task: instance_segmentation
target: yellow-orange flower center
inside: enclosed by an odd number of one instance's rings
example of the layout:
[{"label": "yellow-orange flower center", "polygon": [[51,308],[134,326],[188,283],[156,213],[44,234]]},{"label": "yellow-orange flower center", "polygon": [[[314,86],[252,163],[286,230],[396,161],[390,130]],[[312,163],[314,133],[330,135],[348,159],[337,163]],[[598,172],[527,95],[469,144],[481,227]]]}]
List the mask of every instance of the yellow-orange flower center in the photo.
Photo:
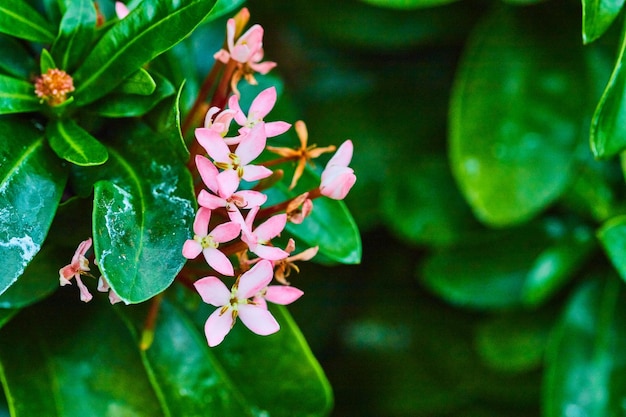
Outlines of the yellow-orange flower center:
[{"label": "yellow-orange flower center", "polygon": [[75,90],[72,77],[64,71],[54,68],[56,69],[48,69],[48,71],[36,79],[35,86],[35,92],[42,102],[45,102],[52,106],[55,106],[61,104],[67,100],[67,95]]}]

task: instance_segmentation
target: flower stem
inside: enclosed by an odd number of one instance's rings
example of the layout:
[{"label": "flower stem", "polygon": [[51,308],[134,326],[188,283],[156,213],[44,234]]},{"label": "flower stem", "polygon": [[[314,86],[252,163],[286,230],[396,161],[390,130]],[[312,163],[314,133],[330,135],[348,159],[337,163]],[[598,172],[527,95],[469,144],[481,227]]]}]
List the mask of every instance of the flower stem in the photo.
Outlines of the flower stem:
[{"label": "flower stem", "polygon": [[154,297],[151,301],[149,310],[144,323],[144,327],[142,331],[140,343],[139,347],[143,351],[147,350],[151,345],[153,343],[156,323],[156,321],[162,300],[163,300],[163,292]]}]

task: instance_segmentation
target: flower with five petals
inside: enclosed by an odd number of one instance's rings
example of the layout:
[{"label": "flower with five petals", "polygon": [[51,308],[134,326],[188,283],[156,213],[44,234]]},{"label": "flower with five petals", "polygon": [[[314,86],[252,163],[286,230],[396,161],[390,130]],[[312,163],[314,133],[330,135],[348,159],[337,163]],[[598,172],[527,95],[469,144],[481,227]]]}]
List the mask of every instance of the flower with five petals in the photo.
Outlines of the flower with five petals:
[{"label": "flower with five petals", "polygon": [[80,299],[84,302],[89,302],[92,298],[92,296],[88,289],[81,280],[81,275],[86,275],[90,271],[89,262],[85,256],[85,254],[90,248],[92,244],[92,240],[91,237],[80,243],[73,256],[71,263],[65,266],[59,270],[60,286],[71,285],[71,278],[75,279],[80,290]]}]

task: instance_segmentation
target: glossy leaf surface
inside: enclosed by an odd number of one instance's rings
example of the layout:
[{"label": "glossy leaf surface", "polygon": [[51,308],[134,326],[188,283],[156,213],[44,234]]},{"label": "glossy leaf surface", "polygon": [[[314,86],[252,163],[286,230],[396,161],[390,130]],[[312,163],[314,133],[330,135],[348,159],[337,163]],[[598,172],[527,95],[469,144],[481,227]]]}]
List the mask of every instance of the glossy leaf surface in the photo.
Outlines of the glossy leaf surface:
[{"label": "glossy leaf surface", "polygon": [[618,216],[604,223],[597,233],[601,243],[610,260],[615,267],[622,279],[626,280],[626,216]]},{"label": "glossy leaf surface", "polygon": [[34,84],[22,80],[2,75],[0,75],[0,115],[35,111],[41,109],[39,99],[35,94]]},{"label": "glossy leaf surface", "polygon": [[529,8],[501,8],[487,17],[475,30],[467,46],[458,72],[450,110],[450,140],[452,169],[463,193],[479,219],[492,225],[501,226],[521,223],[531,218],[560,196],[570,177],[574,151],[581,137],[581,120],[585,114],[583,94],[571,95],[571,91],[584,91],[586,85],[581,63],[581,52],[572,24],[549,25],[537,23],[549,21],[568,22],[563,17],[551,12],[545,5]]},{"label": "glossy leaf surface", "polygon": [[194,197],[189,173],[184,165],[172,160],[172,151],[163,137],[148,129],[145,125],[133,124],[128,127],[116,143],[109,148],[109,160],[97,176],[91,179],[95,184],[93,223],[94,245],[99,267],[111,286],[126,302],[137,303],[152,297],[167,288],[185,262],[181,250],[184,241],[190,237],[194,213]]},{"label": "glossy leaf surface", "polygon": [[0,33],[0,52],[3,58],[0,62],[0,70],[10,76],[22,79],[27,79],[35,70],[36,66],[33,58],[26,47],[16,39]]},{"label": "glossy leaf surface", "polygon": [[[67,174],[46,144],[43,135],[28,123],[4,117],[0,119],[0,180],[0,259],[2,259],[3,272],[0,276],[0,294],[4,292],[22,273],[27,265],[38,252],[45,238],[57,208],[66,179]],[[14,138],[21,138],[16,142]]]},{"label": "glossy leaf surface", "polygon": [[46,130],[46,135],[52,148],[59,157],[77,165],[83,166],[102,165],[108,158],[108,152],[105,146],[87,132],[71,119],[61,119],[59,120],[53,120],[48,123]]},{"label": "glossy leaf surface", "polygon": [[170,2],[163,0],[147,0],[138,5],[128,16],[115,24],[101,39],[74,75],[76,87],[75,95],[78,103],[83,105],[92,102],[108,93],[124,79],[136,71],[144,64],[170,48],[188,35],[209,13],[214,5],[214,1],[196,0],[185,0],[178,2]]},{"label": "glossy leaf surface", "polygon": [[617,17],[623,6],[624,0],[582,0],[583,16],[582,37],[584,43],[590,43],[602,36]]},{"label": "glossy leaf surface", "polygon": [[622,402],[626,392],[624,381],[626,362],[623,354],[626,350],[625,311],[621,307],[624,303],[624,294],[617,279],[612,278],[606,281],[583,282],[570,300],[556,329],[546,358],[547,368],[544,381],[543,400],[544,416],[553,417],[575,413],[592,417],[619,415],[622,411]]},{"label": "glossy leaf surface", "polygon": [[23,0],[14,0],[10,1],[5,1],[0,4],[0,33],[5,33],[23,39],[32,41],[51,42],[54,38],[54,28],[39,13]]},{"label": "glossy leaf surface", "polygon": [[69,73],[80,63],[91,47],[91,42],[94,36],[97,18],[96,9],[93,2],[89,0],[74,0],[70,2],[66,2],[68,6],[61,21],[58,34],[51,48],[51,53],[57,64],[58,68],[62,69]]},{"label": "glossy leaf surface", "polygon": [[613,71],[595,111],[591,122],[590,139],[591,149],[595,157],[609,157],[615,155],[626,148],[626,134],[623,128],[623,123],[626,118],[626,72],[624,68],[626,61],[626,24],[622,28],[622,36],[620,48],[616,60]]}]

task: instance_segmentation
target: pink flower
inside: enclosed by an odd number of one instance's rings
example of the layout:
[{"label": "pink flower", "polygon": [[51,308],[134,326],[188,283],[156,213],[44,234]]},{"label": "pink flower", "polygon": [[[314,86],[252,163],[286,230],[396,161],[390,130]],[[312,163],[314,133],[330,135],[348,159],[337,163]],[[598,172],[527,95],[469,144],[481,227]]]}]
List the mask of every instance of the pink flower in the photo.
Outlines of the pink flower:
[{"label": "pink flower", "polygon": [[304,294],[302,290],[291,286],[283,285],[270,285],[261,290],[253,299],[254,303],[262,307],[267,308],[266,300],[278,305],[287,305],[292,303],[298,299]]},{"label": "pink flower", "polygon": [[218,250],[219,244],[235,239],[239,234],[241,229],[240,225],[232,221],[216,226],[210,234],[208,230],[212,211],[202,206],[198,211],[193,227],[195,235],[193,239],[188,239],[184,244],[182,251],[183,256],[189,259],[194,259],[202,252],[208,264],[215,270],[223,275],[234,276],[233,266],[228,257]]},{"label": "pink flower", "polygon": [[220,112],[220,109],[217,107],[211,107],[207,112],[204,123],[204,128],[213,130],[219,133],[222,138],[228,133],[231,121],[233,120],[235,114],[235,110],[226,109]]},{"label": "pink flower", "polygon": [[198,204],[212,210],[223,207],[227,210],[229,218],[233,221],[239,224],[242,228],[245,227],[245,222],[241,214],[240,209],[249,209],[260,206],[267,200],[267,196],[261,192],[250,190],[244,190],[236,191],[239,185],[239,180],[237,174],[233,171],[226,171],[220,175],[214,164],[205,157],[197,154],[195,162],[202,180],[212,193],[210,193],[205,190],[201,190],[198,196]]},{"label": "pink flower", "polygon": [[201,146],[206,150],[208,154],[214,161],[214,165],[223,170],[220,176],[225,172],[232,171],[236,172],[239,179],[243,179],[247,181],[255,181],[270,176],[273,172],[266,167],[249,164],[261,154],[265,147],[266,143],[266,139],[264,128],[264,124],[261,122],[251,129],[249,133],[245,135],[233,153],[223,139],[220,134],[210,129],[196,129],[196,137]]},{"label": "pink flower", "polygon": [[88,289],[83,283],[80,276],[90,271],[89,266],[89,262],[84,255],[88,251],[92,244],[92,239],[88,237],[88,239],[80,243],[73,256],[71,263],[65,266],[59,270],[60,286],[71,285],[71,279],[74,277],[80,290],[80,299],[84,302],[89,302],[92,298],[92,296]]},{"label": "pink flower", "polygon": [[125,4],[119,1],[115,1],[115,11],[118,18],[118,19],[122,19],[126,17],[129,13],[129,10]]},{"label": "pink flower", "polygon": [[102,276],[101,276],[98,281],[97,291],[101,292],[108,292],[108,294],[109,300],[111,304],[115,304],[119,302],[123,301],[119,296],[110,286],[107,280]]},{"label": "pink flower", "polygon": [[276,62],[260,62],[263,58],[263,39],[264,31],[261,25],[256,24],[251,27],[235,41],[236,24],[235,19],[230,18],[227,23],[227,43],[228,51],[222,49],[215,54],[214,58],[226,64],[231,59],[247,66],[255,72],[263,74],[267,73],[276,66]]},{"label": "pink flower", "polygon": [[269,245],[271,239],[277,236],[282,232],[286,225],[288,215],[284,214],[274,215],[253,230],[252,228],[255,217],[259,210],[258,206],[250,210],[246,218],[246,226],[242,231],[242,235],[241,239],[247,244],[251,252],[263,259],[274,261],[286,258],[289,254],[283,250]]},{"label": "pink flower", "polygon": [[336,200],[340,200],[344,199],[356,181],[356,177],[353,170],[348,167],[352,157],[353,151],[353,145],[351,141],[347,139],[339,148],[333,157],[329,161],[321,176],[320,193],[325,196]]},{"label": "pink flower", "polygon": [[261,261],[238,278],[230,291],[219,278],[211,276],[200,279],[194,285],[203,301],[218,308],[210,315],[205,324],[205,333],[209,347],[213,347],[221,343],[234,324],[237,317],[253,332],[259,335],[268,335],[277,332],[280,328],[279,324],[267,309],[254,303],[250,298],[255,296],[270,283],[273,273],[272,264],[268,261]]},{"label": "pink flower", "polygon": [[[232,95],[229,100],[229,108],[235,112],[234,117],[237,123],[241,126],[240,133],[248,132],[252,128],[259,123],[263,122],[265,118],[273,108],[277,100],[277,93],[275,87],[269,87],[259,93],[252,102],[247,115],[241,109],[237,95]],[[265,131],[266,137],[274,137],[286,132],[292,126],[288,122],[279,121],[275,122],[265,122]]]}]

